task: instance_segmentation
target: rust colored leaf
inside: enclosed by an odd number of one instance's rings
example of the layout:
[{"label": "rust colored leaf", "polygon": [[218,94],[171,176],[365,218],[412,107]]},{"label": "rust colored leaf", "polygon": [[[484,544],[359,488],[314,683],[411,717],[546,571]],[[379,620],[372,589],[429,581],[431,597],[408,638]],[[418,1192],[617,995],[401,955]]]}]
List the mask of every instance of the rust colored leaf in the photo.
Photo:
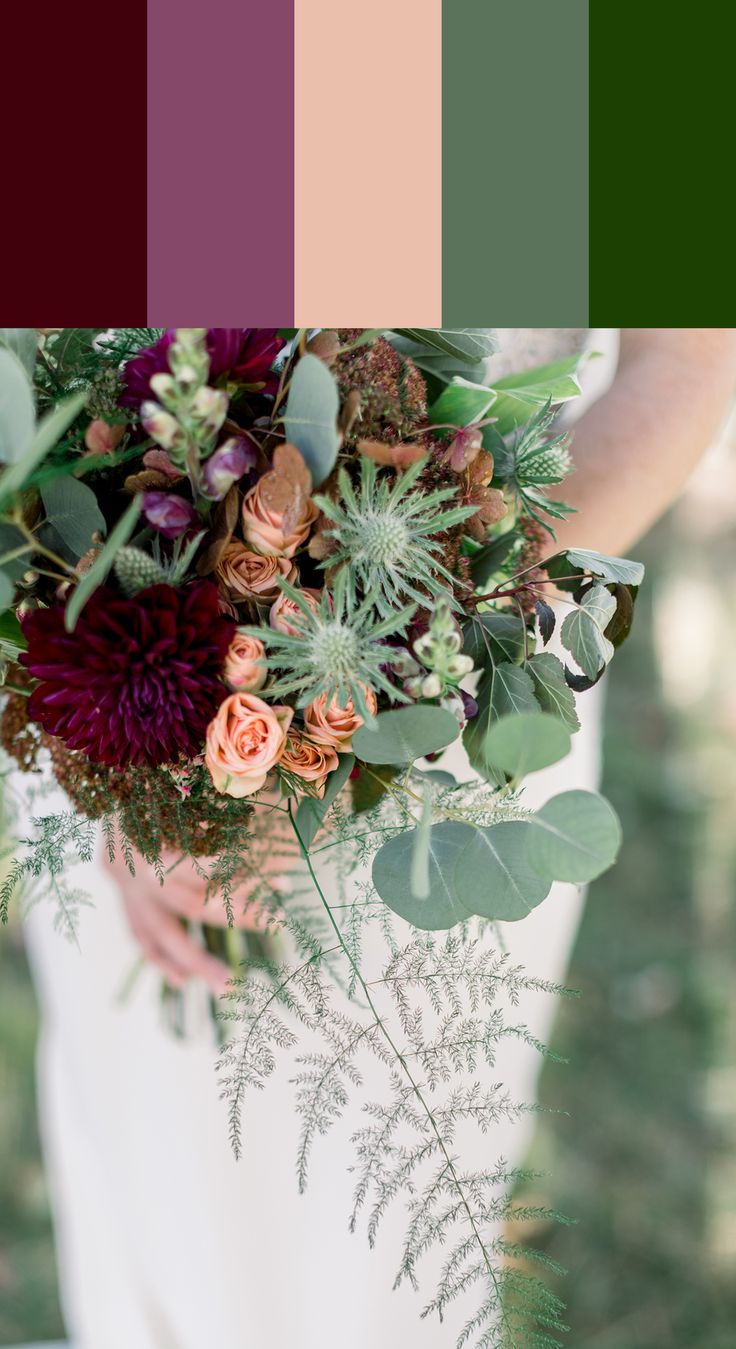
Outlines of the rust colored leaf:
[{"label": "rust colored leaf", "polygon": [[380,465],[398,468],[405,468],[423,457],[426,453],[426,448],[422,445],[403,443],[396,445],[388,445],[381,442],[370,440],[358,440],[358,451]]}]

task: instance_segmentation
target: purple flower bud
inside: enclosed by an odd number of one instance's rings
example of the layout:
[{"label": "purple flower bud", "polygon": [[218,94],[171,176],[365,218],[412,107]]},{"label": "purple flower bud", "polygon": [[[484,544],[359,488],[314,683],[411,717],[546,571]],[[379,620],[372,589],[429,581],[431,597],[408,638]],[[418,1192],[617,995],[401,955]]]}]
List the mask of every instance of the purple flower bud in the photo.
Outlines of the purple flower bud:
[{"label": "purple flower bud", "polygon": [[255,466],[257,456],[255,446],[242,439],[229,439],[202,465],[202,473],[205,491],[211,499],[218,500],[223,498],[233,483],[237,482],[246,472]]},{"label": "purple flower bud", "polygon": [[477,716],[479,710],[477,702],[474,698],[463,689],[459,689],[458,691],[463,702],[466,720],[470,720]]},{"label": "purple flower bud", "polygon": [[192,504],[182,497],[175,494],[157,491],[145,491],[142,497],[142,511],[148,523],[167,539],[172,540],[180,536],[197,521],[197,514]]}]

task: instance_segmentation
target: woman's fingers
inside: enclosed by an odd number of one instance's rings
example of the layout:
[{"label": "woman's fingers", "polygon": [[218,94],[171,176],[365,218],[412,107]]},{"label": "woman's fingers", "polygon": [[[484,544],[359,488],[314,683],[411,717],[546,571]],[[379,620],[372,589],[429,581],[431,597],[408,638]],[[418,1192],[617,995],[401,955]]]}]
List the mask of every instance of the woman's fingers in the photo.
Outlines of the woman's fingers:
[{"label": "woman's fingers", "polygon": [[180,971],[184,979],[200,977],[216,997],[224,994],[232,974],[228,966],[201,947],[175,916],[160,908],[155,921],[154,941],[162,957]]}]

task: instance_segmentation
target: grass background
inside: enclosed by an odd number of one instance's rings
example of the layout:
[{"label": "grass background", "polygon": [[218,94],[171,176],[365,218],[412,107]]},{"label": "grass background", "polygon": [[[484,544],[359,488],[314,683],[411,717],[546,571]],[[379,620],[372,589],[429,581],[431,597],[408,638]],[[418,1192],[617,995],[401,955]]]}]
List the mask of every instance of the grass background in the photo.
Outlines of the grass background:
[{"label": "grass background", "polygon": [[[736,1339],[736,986],[734,975],[736,832],[734,827],[736,699],[736,465],[725,440],[676,510],[637,551],[650,569],[633,635],[615,660],[608,692],[604,790],[622,815],[626,845],[617,868],[592,886],[568,981],[583,994],[561,1006],[553,1044],[570,1059],[568,1067],[550,1063],[542,1076],[542,1102],[565,1113],[542,1116],[531,1163],[548,1173],[533,1194],[577,1219],[575,1227],[539,1227],[535,1243],[569,1269],[562,1288],[572,1329],[569,1345],[589,1349],[731,1349]],[[0,1346],[62,1334],[46,1191],[40,1162],[34,1109],[33,1062],[36,1013],[18,930],[0,933]]]}]

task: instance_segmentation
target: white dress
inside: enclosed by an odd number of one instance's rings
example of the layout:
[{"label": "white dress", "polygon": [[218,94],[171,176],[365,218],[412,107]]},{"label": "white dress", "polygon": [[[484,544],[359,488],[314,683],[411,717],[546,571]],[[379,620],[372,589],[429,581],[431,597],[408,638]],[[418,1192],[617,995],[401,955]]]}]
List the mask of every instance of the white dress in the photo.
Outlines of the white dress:
[{"label": "white dress", "polygon": [[[298,1129],[289,1072],[282,1071],[248,1104],[243,1161],[234,1161],[214,1068],[217,1050],[203,989],[190,986],[187,1038],[174,1038],[162,1019],[158,975],[145,969],[123,1004],[119,997],[137,957],[111,876],[99,864],[79,866],[79,885],[94,896],[94,907],[83,912],[79,950],[53,931],[49,905],[36,905],[27,919],[28,946],[43,1013],[38,1058],[41,1125],[53,1202],[62,1303],[74,1349],[341,1349],[410,1343],[420,1349],[445,1349],[454,1341],[446,1323],[418,1318],[424,1299],[407,1286],[391,1291],[406,1221],[401,1203],[390,1210],[372,1252],[362,1229],[350,1236],[347,1225],[352,1189],[350,1132],[363,1121],[354,1118],[314,1147],[308,1192],[298,1195],[295,1172]],[[583,902],[581,889],[561,883],[523,923],[503,925],[503,937],[515,960],[543,979],[562,983]],[[600,686],[579,700],[582,726],[568,760],[532,777],[526,796],[532,805],[572,786],[594,788],[598,778]],[[517,1101],[533,1102],[540,1056],[516,1039],[503,1042],[493,1073]],[[565,351],[572,329],[504,332],[509,367],[537,364]],[[485,1141],[487,1165],[502,1156],[510,1166],[522,1164],[532,1125],[528,1116],[499,1126]],[[549,1034],[556,999],[537,992],[525,995],[517,1016],[543,1042]],[[473,776],[461,749],[452,748],[449,768],[462,778]]]}]

